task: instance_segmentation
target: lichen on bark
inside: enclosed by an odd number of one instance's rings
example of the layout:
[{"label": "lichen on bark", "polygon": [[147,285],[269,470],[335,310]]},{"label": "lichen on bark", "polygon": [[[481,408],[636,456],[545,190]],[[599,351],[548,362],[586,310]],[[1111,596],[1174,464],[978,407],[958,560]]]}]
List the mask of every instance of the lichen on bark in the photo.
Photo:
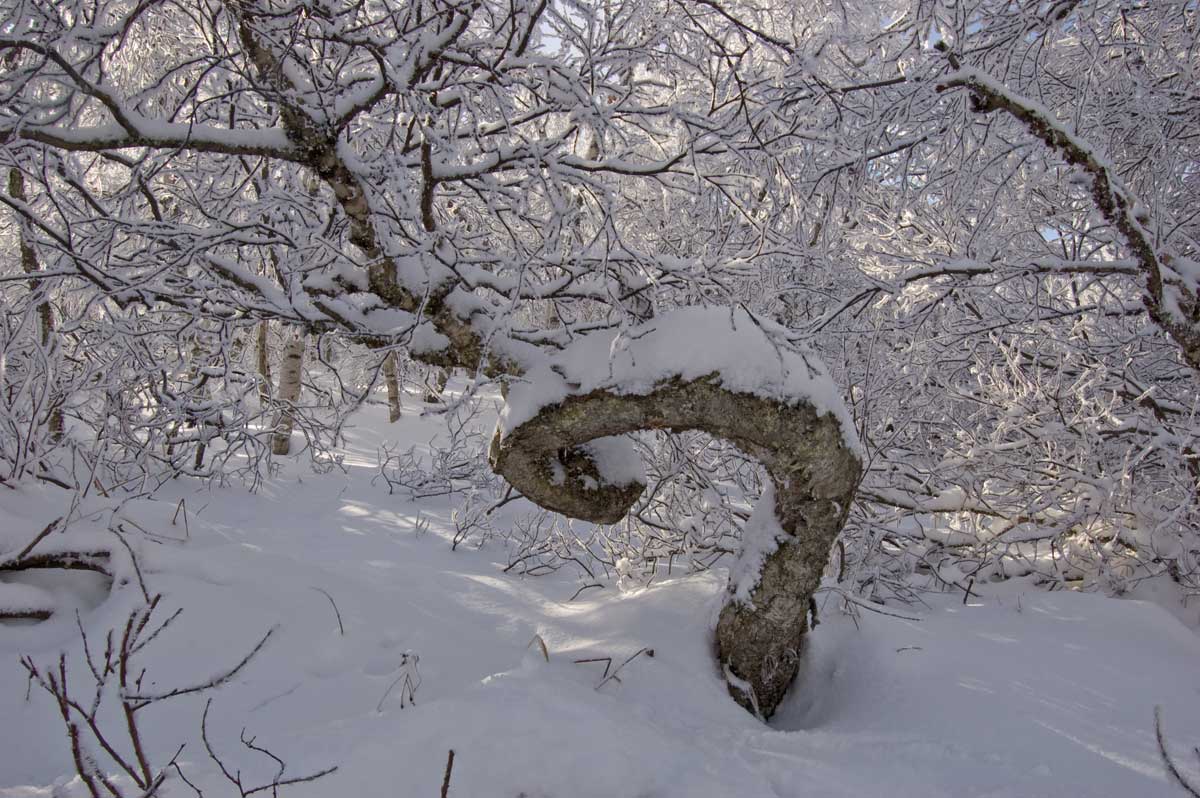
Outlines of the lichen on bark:
[{"label": "lichen on bark", "polygon": [[804,398],[767,398],[724,388],[717,373],[689,381],[674,377],[636,395],[607,388],[569,397],[541,409],[533,418],[494,438],[490,456],[494,469],[537,505],[594,523],[614,523],[624,517],[643,491],[643,485],[605,485],[580,447],[591,440],[643,430],[699,430],[729,441],[763,464],[774,486],[775,519],[783,534],[776,549],[765,557],[748,601],[737,600],[731,590],[716,627],[716,645],[735,701],[764,718],[773,714],[798,671],[810,600],[817,588],[831,548],[843,524],[861,472],[860,459],[847,443],[835,414],[822,414]]}]

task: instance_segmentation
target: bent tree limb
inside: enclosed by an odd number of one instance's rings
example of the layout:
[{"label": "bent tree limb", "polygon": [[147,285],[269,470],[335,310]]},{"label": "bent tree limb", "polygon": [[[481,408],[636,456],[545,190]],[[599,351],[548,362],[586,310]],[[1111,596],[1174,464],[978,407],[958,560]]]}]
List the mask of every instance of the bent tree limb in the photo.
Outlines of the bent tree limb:
[{"label": "bent tree limb", "polygon": [[[492,466],[524,495],[543,507],[596,524],[621,521],[645,487],[625,466],[620,436],[642,430],[700,430],[733,443],[764,466],[771,482],[744,533],[742,552],[732,571],[727,597],[716,631],[717,651],[734,699],[763,718],[772,715],[797,672],[809,605],[852,500],[862,468],[854,440],[847,437],[844,414],[828,404],[839,401],[820,365],[793,351],[778,349],[748,315],[714,309],[690,308],[660,317],[629,332],[630,345],[609,361],[589,362],[586,346],[574,347],[510,392],[507,419],[492,441]],[[723,322],[730,326],[716,334],[730,339],[727,354],[708,352],[680,359],[674,347],[688,346],[687,327],[712,329]],[[560,395],[566,387],[566,397],[542,404],[540,397]],[[655,352],[669,354],[659,369]]]},{"label": "bent tree limb", "polygon": [[950,62],[956,71],[945,77],[937,87],[938,92],[962,87],[970,93],[972,110],[982,114],[1003,111],[1019,122],[1032,134],[1071,165],[1080,168],[1089,178],[1091,199],[1108,222],[1121,234],[1146,281],[1144,302],[1151,319],[1175,341],[1186,363],[1200,373],[1200,299],[1197,281],[1197,264],[1161,245],[1152,232],[1149,212],[1120,178],[1114,165],[1102,154],[1058,120],[1051,111],[1030,98],[1022,96],[983,72],[959,65],[955,56]]}]

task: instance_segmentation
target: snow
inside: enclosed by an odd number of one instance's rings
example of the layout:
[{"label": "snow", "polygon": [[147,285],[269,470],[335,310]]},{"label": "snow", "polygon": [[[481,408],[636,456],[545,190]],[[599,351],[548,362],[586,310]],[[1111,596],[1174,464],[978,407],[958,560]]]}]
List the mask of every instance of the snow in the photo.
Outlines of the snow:
[{"label": "snow", "polygon": [[[413,503],[371,484],[379,443],[422,444],[438,433],[440,420],[409,415],[388,426],[384,407],[372,404],[354,418],[341,471],[315,475],[297,458],[256,492],[176,480],[154,500],[129,501],[118,513],[153,534],[129,534],[150,590],[164,592],[162,618],[182,606],[185,613],[145,651],[147,692],[192,684],[232,667],[274,626],[279,630],[239,676],[212,694],[208,733],[218,751],[256,785],[274,773],[274,764],[237,743],[241,728],[287,761],[289,776],[338,765],[336,773],[280,792],[287,797],[439,795],[449,749],[455,752],[449,796],[844,798],[874,795],[995,798],[1172,796],[1154,743],[1153,708],[1163,704],[1166,736],[1182,762],[1200,739],[1200,690],[1194,677],[1200,638],[1156,604],[1069,592],[1045,593],[1026,580],[977,585],[966,604],[960,594],[927,596],[927,606],[899,608],[911,621],[858,608],[851,618],[834,590],[818,595],[820,624],[811,634],[798,685],[768,726],[734,704],[712,654],[712,624],[727,585],[720,569],[619,591],[613,578],[571,600],[580,583],[564,571],[525,580],[504,572],[501,544],[452,550],[454,495]],[[27,686],[18,654],[49,665],[66,649],[71,683],[90,699],[74,612],[65,609],[43,624],[0,624],[0,797],[80,797],[60,719],[48,695]],[[204,696],[187,696],[145,711],[147,754],[161,764],[184,742],[181,767],[208,796],[231,794],[197,738]],[[64,512],[62,490],[37,483],[0,490],[0,548],[11,551]],[[62,580],[37,586],[74,608],[95,643],[142,601],[135,582],[66,596]],[[111,540],[106,499],[92,495],[71,522],[63,540]],[[411,705],[396,680],[405,675],[418,682]],[[615,666],[649,646],[605,683],[605,657]],[[1173,608],[1194,629],[1200,609]],[[166,796],[193,794],[172,776]],[[188,522],[174,515],[185,498]]]},{"label": "snow", "polygon": [[671,310],[642,324],[619,330],[598,332],[578,337],[575,342],[549,359],[533,366],[522,381],[513,382],[501,420],[504,435],[535,416],[541,409],[569,397],[603,389],[626,395],[648,395],[657,385],[675,378],[690,381],[714,374],[726,389],[792,404],[807,400],[820,414],[831,413],[837,418],[847,445],[855,451],[861,451],[855,427],[838,388],[825,367],[813,354],[787,343],[785,330],[738,307],[688,307]]},{"label": "snow", "polygon": [[17,583],[0,582],[0,607],[19,613],[43,610],[52,610],[57,609],[57,602],[52,593],[37,586]]},{"label": "snow", "polygon": [[751,604],[751,594],[758,585],[762,567],[767,558],[778,549],[779,543],[790,536],[779,525],[776,515],[774,486],[768,481],[762,493],[742,531],[742,548],[731,570],[730,583],[731,594],[736,601]]},{"label": "snow", "polygon": [[603,484],[619,487],[646,483],[644,463],[632,440],[624,437],[605,437],[592,440],[581,447],[595,466]]}]

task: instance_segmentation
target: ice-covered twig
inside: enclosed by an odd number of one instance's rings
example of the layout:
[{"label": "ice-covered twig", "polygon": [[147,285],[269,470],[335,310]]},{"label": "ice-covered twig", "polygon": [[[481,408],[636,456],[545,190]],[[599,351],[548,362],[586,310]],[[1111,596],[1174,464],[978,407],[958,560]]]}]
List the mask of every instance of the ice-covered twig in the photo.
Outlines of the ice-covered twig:
[{"label": "ice-covered twig", "polygon": [[1150,229],[1151,219],[1149,212],[1120,178],[1113,163],[1089,142],[1057,119],[1052,112],[1033,99],[1019,94],[980,70],[960,65],[956,57],[950,56],[955,71],[942,78],[937,87],[939,91],[960,87],[970,91],[973,110],[983,114],[1004,110],[1070,164],[1083,170],[1091,181],[1091,195],[1099,211],[1122,235],[1147,282],[1147,290],[1144,298],[1149,314],[1178,344],[1185,359],[1194,370],[1200,370],[1200,302],[1196,293],[1200,288],[1194,269],[1167,248],[1157,246]]}]

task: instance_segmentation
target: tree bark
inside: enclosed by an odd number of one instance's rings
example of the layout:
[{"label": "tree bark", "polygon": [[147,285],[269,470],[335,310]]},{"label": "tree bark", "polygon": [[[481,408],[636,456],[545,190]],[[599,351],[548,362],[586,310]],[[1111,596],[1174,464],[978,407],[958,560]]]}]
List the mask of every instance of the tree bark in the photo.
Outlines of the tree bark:
[{"label": "tree bark", "polygon": [[[770,510],[779,531],[777,540],[753,544],[764,555],[760,561],[740,561],[733,572],[750,568],[750,581],[732,582],[716,631],[718,653],[734,700],[763,718],[773,714],[798,671],[809,605],[856,490],[861,471],[860,459],[847,445],[835,415],[820,413],[806,401],[791,402],[729,391],[713,375],[690,382],[676,379],[661,383],[645,395],[602,390],[571,397],[541,410],[535,417],[493,440],[490,456],[494,469],[539,506],[595,523],[614,523],[624,517],[644,488],[642,484],[607,485],[586,445],[591,440],[647,429],[700,430],[729,441],[764,464],[775,496]],[[744,558],[756,555],[744,547]]]},{"label": "tree bark", "polygon": [[280,370],[279,385],[277,394],[280,407],[272,439],[272,453],[276,455],[285,455],[289,453],[291,436],[294,428],[294,406],[300,395],[305,345],[305,336],[298,332],[286,345]]},{"label": "tree bark", "polygon": [[[46,357],[50,358],[56,346],[55,332],[56,328],[53,309],[42,287],[36,279],[31,279],[29,285],[31,292],[42,297],[37,305],[40,329],[40,341]],[[34,275],[41,270],[26,224],[22,222],[19,226],[19,246],[22,269],[25,274]],[[51,396],[48,390],[48,398],[52,400],[52,404],[46,416],[46,424],[52,440],[56,442],[62,439],[64,432],[64,420],[59,398]],[[21,202],[27,202],[23,175],[18,168],[14,167],[9,170],[8,189],[10,197]],[[48,388],[50,375],[46,377]]]},{"label": "tree bark", "polygon": [[389,417],[389,422],[393,423],[401,418],[402,410],[400,389],[398,379],[395,352],[389,352],[384,358],[382,366],[388,395]]},{"label": "tree bark", "polygon": [[259,376],[258,391],[261,404],[265,407],[271,399],[271,384],[272,378],[270,364],[269,331],[269,323],[266,319],[258,324],[256,339],[256,351],[257,369]]},{"label": "tree bark", "polygon": [[448,370],[440,367],[433,367],[427,372],[425,380],[425,392],[423,398],[424,403],[438,403],[442,401],[442,394],[447,384],[449,376]]}]

